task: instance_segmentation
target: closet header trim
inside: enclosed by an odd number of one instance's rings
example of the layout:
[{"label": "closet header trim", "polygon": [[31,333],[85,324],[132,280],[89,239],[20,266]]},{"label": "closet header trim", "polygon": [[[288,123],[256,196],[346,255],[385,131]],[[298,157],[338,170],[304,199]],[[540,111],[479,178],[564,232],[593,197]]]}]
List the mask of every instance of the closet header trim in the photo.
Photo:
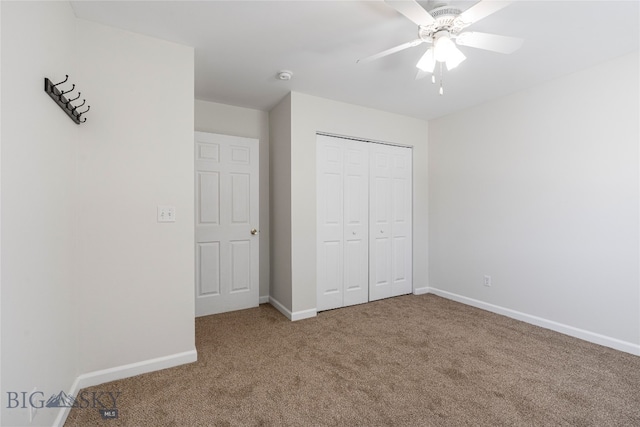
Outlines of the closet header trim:
[{"label": "closet header trim", "polygon": [[354,137],[324,132],[316,132],[316,135],[320,135],[325,136],[338,138],[342,139],[358,141],[368,143],[372,143],[386,145],[402,147],[413,149],[413,146],[395,143],[384,141],[373,140]]}]

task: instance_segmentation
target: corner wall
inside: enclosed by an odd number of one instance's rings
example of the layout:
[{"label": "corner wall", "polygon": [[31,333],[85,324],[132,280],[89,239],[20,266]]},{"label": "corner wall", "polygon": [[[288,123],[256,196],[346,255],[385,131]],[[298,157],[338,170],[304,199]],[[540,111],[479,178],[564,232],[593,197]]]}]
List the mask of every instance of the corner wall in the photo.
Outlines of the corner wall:
[{"label": "corner wall", "polygon": [[269,113],[263,111],[198,100],[195,100],[195,130],[199,131],[259,139],[259,157],[260,196],[259,200],[260,216],[259,224],[260,238],[259,263],[260,299],[261,303],[269,301],[270,266],[269,197]]},{"label": "corner wall", "polygon": [[72,50],[75,42],[75,17],[68,2],[2,2],[1,29],[2,33],[1,60],[2,75],[1,146],[1,260],[2,304],[1,308],[2,372],[2,425],[51,425],[58,411],[39,409],[33,424],[29,424],[29,408],[10,408],[7,392],[30,393],[35,387],[48,398],[51,393],[69,389],[78,372],[78,300],[75,291],[77,182],[76,169],[78,128],[43,90],[45,77],[60,81],[69,73],[72,82],[78,74]]},{"label": "corner wall", "polygon": [[[634,53],[474,108],[431,121],[429,136],[429,175],[430,285],[436,293],[622,350],[640,354],[639,215],[639,59]],[[492,276],[492,287],[483,286],[483,275]]]},{"label": "corner wall", "polygon": [[291,273],[292,269],[291,258],[292,251],[291,240],[291,210],[292,206],[291,193],[291,124],[291,94],[289,94],[275,107],[269,112],[270,152],[270,228],[271,232],[270,247],[271,260],[270,281],[270,302],[279,309],[290,314],[292,307],[292,280]]}]

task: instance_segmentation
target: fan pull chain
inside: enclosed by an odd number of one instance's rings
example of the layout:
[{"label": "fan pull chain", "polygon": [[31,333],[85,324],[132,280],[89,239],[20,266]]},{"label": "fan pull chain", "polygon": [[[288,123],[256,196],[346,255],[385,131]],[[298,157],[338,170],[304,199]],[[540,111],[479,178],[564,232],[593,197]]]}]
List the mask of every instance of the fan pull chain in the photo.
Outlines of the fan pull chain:
[{"label": "fan pull chain", "polygon": [[[436,82],[435,72],[432,71],[432,75],[431,80],[432,80],[432,84],[435,84]],[[433,48],[431,51],[432,60],[435,64],[435,54]]]},{"label": "fan pull chain", "polygon": [[441,61],[440,64],[440,83],[439,94],[442,95],[443,95],[444,91],[443,90],[443,66]]}]

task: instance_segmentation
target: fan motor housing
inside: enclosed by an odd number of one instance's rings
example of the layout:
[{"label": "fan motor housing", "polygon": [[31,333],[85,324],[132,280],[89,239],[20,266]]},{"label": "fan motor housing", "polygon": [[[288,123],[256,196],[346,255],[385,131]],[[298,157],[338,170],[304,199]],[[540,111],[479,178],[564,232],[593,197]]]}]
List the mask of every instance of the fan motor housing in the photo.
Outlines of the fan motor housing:
[{"label": "fan motor housing", "polygon": [[439,17],[451,16],[456,17],[461,14],[461,10],[454,7],[446,6],[440,6],[442,7],[437,7],[433,9],[429,12],[437,21]]},{"label": "fan motor housing", "polygon": [[426,42],[431,42],[435,34],[441,31],[446,30],[453,36],[457,35],[464,27],[462,23],[456,22],[456,18],[463,12],[460,9],[446,5],[435,8],[429,11],[430,15],[436,20],[433,24],[426,26],[420,26],[418,33],[419,38]]}]

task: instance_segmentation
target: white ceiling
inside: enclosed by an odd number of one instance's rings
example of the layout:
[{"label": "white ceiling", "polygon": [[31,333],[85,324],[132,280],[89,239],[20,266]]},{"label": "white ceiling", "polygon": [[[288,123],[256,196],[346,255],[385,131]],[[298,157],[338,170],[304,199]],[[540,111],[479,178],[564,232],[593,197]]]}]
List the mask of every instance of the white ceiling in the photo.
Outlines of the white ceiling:
[{"label": "white ceiling", "polygon": [[[417,38],[417,26],[381,1],[235,1],[71,1],[77,17],[195,47],[195,98],[268,111],[291,90],[424,119],[431,119],[499,97],[639,49],[640,4],[637,0],[615,1],[518,1],[473,25],[468,29],[524,38],[525,42],[520,51],[506,55],[461,46],[468,59],[457,68],[444,74],[445,94],[441,97],[429,78],[415,81],[416,62],[427,48],[424,44],[370,63],[358,64],[355,60]],[[293,80],[280,82],[275,76],[282,69],[294,71]],[[467,9],[477,1],[449,1],[462,9]],[[420,1],[426,8],[433,7],[434,1]]]}]

